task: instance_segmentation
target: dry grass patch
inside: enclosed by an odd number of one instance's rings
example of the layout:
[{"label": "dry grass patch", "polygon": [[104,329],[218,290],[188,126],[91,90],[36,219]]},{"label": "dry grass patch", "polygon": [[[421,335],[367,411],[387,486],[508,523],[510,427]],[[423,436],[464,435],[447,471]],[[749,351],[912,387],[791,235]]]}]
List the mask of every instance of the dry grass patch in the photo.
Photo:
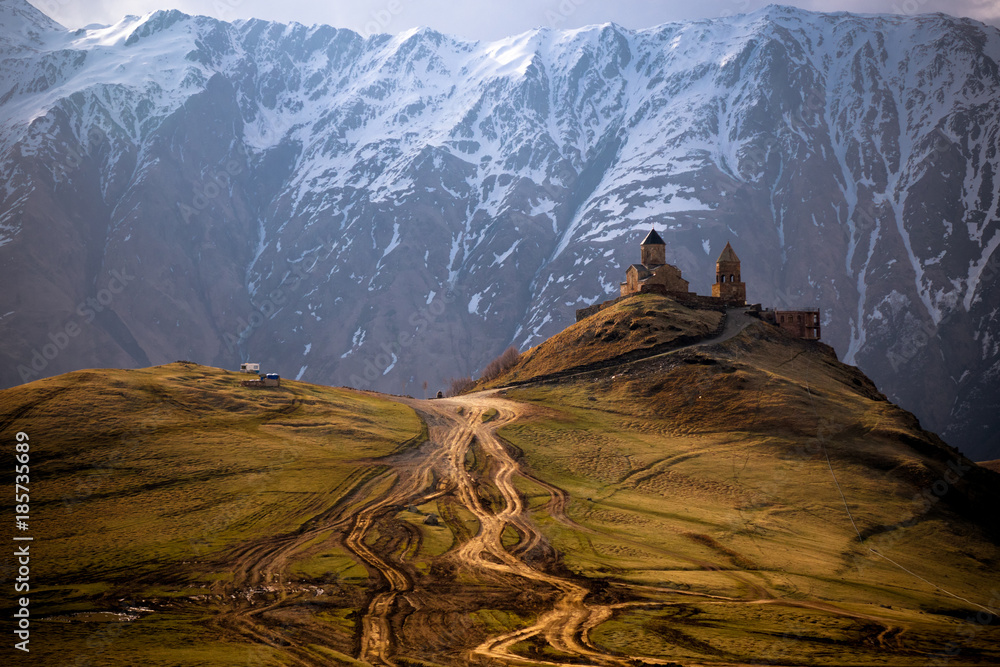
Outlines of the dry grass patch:
[{"label": "dry grass patch", "polygon": [[651,294],[641,294],[622,301],[568,328],[539,345],[522,354],[514,367],[496,378],[480,383],[480,389],[523,381],[635,352],[704,337],[714,330],[724,317],[721,312],[688,308],[667,297]]}]

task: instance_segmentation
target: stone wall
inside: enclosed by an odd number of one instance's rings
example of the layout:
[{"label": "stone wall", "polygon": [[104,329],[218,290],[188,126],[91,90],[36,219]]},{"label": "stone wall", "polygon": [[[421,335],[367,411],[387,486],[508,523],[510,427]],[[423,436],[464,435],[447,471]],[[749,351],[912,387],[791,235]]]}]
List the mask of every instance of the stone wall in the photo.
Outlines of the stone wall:
[{"label": "stone wall", "polygon": [[820,312],[818,309],[791,311],[765,310],[761,314],[762,319],[783,329],[802,339],[809,340],[821,340]]}]

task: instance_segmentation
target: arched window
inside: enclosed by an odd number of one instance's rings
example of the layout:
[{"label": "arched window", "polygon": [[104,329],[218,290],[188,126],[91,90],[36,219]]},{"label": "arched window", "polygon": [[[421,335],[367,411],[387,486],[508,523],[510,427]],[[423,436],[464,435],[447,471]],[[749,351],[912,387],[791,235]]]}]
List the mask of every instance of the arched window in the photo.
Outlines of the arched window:
[{"label": "arched window", "polygon": [[730,282],[735,282],[735,278],[734,275],[731,274],[730,277]]}]

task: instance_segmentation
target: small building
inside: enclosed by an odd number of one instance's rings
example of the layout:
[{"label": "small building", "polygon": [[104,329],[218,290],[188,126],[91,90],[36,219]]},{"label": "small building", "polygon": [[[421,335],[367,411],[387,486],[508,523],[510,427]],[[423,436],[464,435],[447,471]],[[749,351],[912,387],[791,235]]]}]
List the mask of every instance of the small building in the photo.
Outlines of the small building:
[{"label": "small building", "polygon": [[770,310],[762,312],[762,318],[793,334],[797,337],[808,340],[821,340],[820,312],[817,308],[808,310],[786,311]]},{"label": "small building", "polygon": [[248,363],[242,363],[240,368],[240,372],[244,373],[248,373],[259,374],[260,370],[260,363]]}]

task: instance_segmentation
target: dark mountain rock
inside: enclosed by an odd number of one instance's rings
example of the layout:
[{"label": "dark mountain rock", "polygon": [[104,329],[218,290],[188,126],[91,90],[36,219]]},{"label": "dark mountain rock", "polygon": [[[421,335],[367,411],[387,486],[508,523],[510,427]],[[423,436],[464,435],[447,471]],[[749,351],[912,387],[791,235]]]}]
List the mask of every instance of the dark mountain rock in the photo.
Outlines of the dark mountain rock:
[{"label": "dark mountain rock", "polygon": [[364,38],[351,31],[252,21],[227,23],[172,11],[125,19],[115,26],[68,32],[19,0],[0,4],[0,258],[6,290],[0,292],[0,387],[84,367],[145,365],[183,358],[232,368],[248,358],[286,376],[416,394],[424,381],[441,388],[449,377],[475,373],[508,345],[532,346],[571,323],[575,309],[612,296],[652,224],[667,242],[667,255],[699,293],[708,293],[716,256],[729,241],[741,258],[749,299],[773,306],[822,307],[824,337],[848,363],[858,365],[894,400],[975,459],[1000,457],[997,381],[1000,374],[1000,191],[1000,31],[971,21],[938,15],[908,17],[827,15],[773,6],[750,15],[631,31],[610,24],[572,31],[539,30],[492,43],[465,42],[428,30]]}]

